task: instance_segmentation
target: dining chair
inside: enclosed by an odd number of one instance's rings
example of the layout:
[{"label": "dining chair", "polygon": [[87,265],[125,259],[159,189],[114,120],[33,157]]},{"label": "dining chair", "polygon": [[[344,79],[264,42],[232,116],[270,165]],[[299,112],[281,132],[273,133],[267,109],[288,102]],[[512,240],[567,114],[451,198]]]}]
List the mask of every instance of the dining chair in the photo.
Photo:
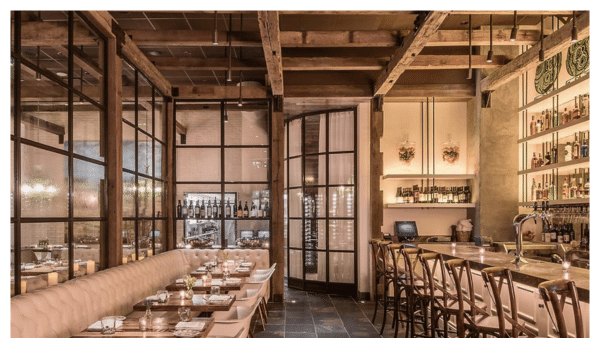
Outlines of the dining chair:
[{"label": "dining chair", "polygon": [[543,299],[550,318],[556,331],[558,332],[559,338],[566,338],[569,336],[565,319],[565,314],[564,309],[567,297],[571,299],[572,309],[574,320],[576,338],[584,338],[585,335],[584,330],[583,320],[579,298],[577,289],[574,281],[563,279],[543,282],[538,286],[540,293]]},{"label": "dining chair", "polygon": [[[237,332],[244,327],[244,331],[240,337],[252,336],[252,332],[250,330],[252,318],[260,302],[257,298],[252,306],[234,306],[228,311],[218,311],[213,313],[213,317],[215,320],[215,325],[209,334],[210,335],[214,333],[215,336],[219,336],[223,335],[228,336],[233,332]],[[217,324],[221,324],[216,329]]]}]

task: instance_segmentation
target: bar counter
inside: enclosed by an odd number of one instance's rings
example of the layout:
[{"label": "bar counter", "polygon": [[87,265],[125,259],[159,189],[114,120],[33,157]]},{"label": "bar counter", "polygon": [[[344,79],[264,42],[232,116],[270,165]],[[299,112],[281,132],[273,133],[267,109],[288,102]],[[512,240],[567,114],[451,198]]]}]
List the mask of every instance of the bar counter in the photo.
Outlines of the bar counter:
[{"label": "bar counter", "polygon": [[487,250],[483,253],[479,252],[480,247],[465,243],[457,243],[455,247],[448,243],[442,244],[419,244],[418,246],[426,251],[440,253],[443,255],[445,260],[456,258],[470,261],[472,269],[479,270],[492,266],[498,266],[507,268],[511,270],[514,281],[520,283],[536,288],[541,283],[545,281],[565,278],[575,281],[579,294],[580,301],[589,303],[589,281],[590,275],[588,269],[574,267],[570,267],[568,273],[563,272],[561,264],[553,263],[527,258],[529,263],[517,268],[511,261],[515,256],[502,253],[492,252]]}]

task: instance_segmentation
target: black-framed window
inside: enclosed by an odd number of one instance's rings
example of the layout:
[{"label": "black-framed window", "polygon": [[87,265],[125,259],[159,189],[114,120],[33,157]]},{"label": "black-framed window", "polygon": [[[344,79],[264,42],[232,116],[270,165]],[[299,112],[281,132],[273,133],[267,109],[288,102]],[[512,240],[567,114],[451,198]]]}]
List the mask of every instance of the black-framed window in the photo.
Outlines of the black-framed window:
[{"label": "black-framed window", "polygon": [[357,245],[356,184],[357,160],[356,153],[356,108],[309,113],[288,119],[285,126],[284,185],[285,189],[284,218],[285,272],[290,287],[311,290],[355,295],[357,288]]},{"label": "black-framed window", "polygon": [[[75,12],[57,11],[24,11],[11,13],[12,30],[11,62],[11,294],[19,294],[55,284],[102,269],[106,261],[106,159],[105,155],[106,97],[106,40],[86,19]],[[51,40],[37,40],[32,32],[52,28],[56,33]]]},{"label": "black-framed window", "polygon": [[[271,181],[270,173],[271,163],[271,133],[270,129],[271,109],[268,99],[244,100],[242,107],[238,105],[236,100],[205,101],[199,100],[175,100],[174,113],[175,122],[174,131],[175,152],[174,156],[175,188],[176,201],[175,210],[184,210],[181,215],[176,214],[176,242],[178,247],[198,248],[205,247],[221,248],[232,247],[266,247],[270,246],[271,216],[270,208],[272,204],[270,199]],[[191,203],[193,207],[194,217],[186,217],[184,209],[189,208]],[[237,217],[236,211],[241,205],[243,217]],[[243,210],[247,205],[249,217],[244,217]],[[217,209],[216,215],[209,215],[209,206],[211,211]]]},{"label": "black-framed window", "polygon": [[123,232],[122,236],[123,252],[123,263],[143,259],[167,250],[168,242],[166,203],[166,125],[167,105],[164,97],[150,81],[138,70],[124,59],[122,63],[123,85],[123,93],[133,93],[128,96],[124,94],[122,107],[123,149]]}]

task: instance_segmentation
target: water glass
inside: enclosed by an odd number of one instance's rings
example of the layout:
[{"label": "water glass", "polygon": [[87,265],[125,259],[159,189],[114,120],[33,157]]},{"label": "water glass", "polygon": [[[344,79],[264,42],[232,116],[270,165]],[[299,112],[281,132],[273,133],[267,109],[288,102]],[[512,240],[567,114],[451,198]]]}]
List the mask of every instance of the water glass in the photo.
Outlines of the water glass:
[{"label": "water glass", "polygon": [[211,295],[219,295],[220,293],[220,286],[216,285],[212,285],[214,286],[211,286]]},{"label": "water glass", "polygon": [[230,277],[230,273],[228,269],[224,269],[222,274],[223,278],[222,276],[223,281],[225,281]]},{"label": "water glass", "polygon": [[190,308],[188,307],[179,307],[178,310],[179,320],[183,322],[189,322],[191,319],[191,315]]},{"label": "water glass", "polygon": [[169,295],[167,290],[159,290],[157,293],[158,303],[165,303],[168,298],[168,294]]},{"label": "water glass", "polygon": [[103,317],[101,320],[102,330],[102,334],[114,334],[116,331],[115,324],[117,319],[113,316],[106,316],[108,317]]}]

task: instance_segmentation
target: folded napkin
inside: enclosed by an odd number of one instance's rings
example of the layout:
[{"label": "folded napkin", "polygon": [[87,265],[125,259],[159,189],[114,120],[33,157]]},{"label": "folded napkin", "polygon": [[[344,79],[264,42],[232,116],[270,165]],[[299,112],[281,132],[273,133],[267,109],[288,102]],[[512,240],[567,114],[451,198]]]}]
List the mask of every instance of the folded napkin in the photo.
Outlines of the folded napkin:
[{"label": "folded napkin", "polygon": [[[102,331],[102,326],[101,321],[98,321],[89,326],[87,330],[90,331]],[[115,324],[115,328],[118,328],[123,325],[123,321],[119,320],[117,320]]]},{"label": "folded napkin", "polygon": [[253,265],[253,263],[249,262],[244,262],[240,264],[241,266],[245,267],[249,267]]},{"label": "folded napkin", "polygon": [[241,279],[239,278],[230,278],[225,281],[228,283],[240,283],[241,281]]},{"label": "folded napkin", "polygon": [[250,270],[249,268],[245,267],[239,267],[235,270],[241,272],[249,272]]},{"label": "folded napkin", "polygon": [[209,299],[209,302],[222,302],[230,299],[230,296],[226,295],[211,295]]},{"label": "folded napkin", "polygon": [[152,295],[145,298],[148,300],[153,301],[158,301],[158,296],[156,295]]},{"label": "folded napkin", "polygon": [[206,324],[206,321],[202,320],[194,320],[197,319],[201,319],[199,318],[195,318],[191,320],[193,321],[187,322],[180,322],[174,327],[177,329],[193,329],[201,331],[205,328]]},{"label": "folded napkin", "polygon": [[178,279],[177,278],[176,283],[180,284],[178,283],[184,283],[184,279]]},{"label": "folded napkin", "polygon": [[197,271],[206,271],[206,266],[202,266],[198,268]]}]

